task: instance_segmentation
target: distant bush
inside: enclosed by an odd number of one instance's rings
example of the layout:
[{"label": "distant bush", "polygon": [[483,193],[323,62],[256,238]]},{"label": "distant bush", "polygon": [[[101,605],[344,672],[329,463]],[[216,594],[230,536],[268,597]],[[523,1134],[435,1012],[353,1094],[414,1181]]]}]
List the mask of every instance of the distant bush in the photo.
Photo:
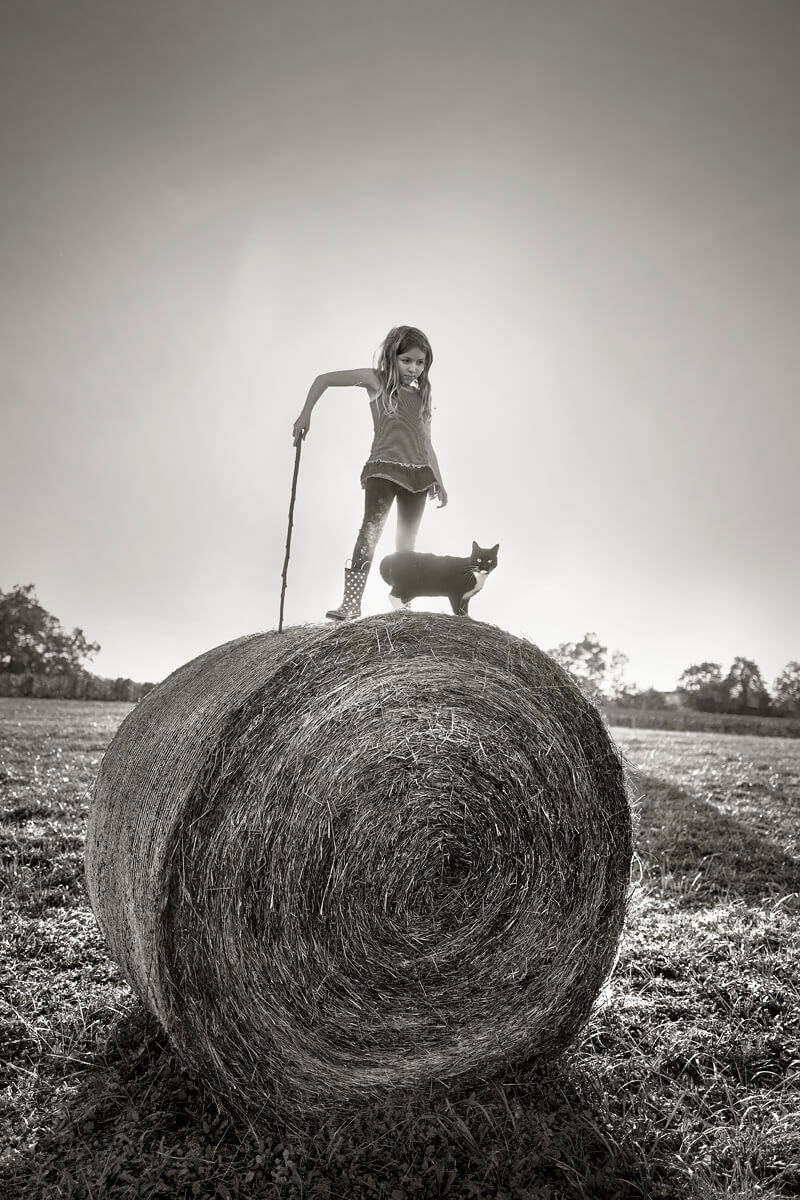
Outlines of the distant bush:
[{"label": "distant bush", "polygon": [[625,692],[615,701],[608,701],[621,709],[650,710],[662,710],[668,706],[663,693],[652,687],[640,692]]},{"label": "distant bush", "polygon": [[135,702],[153,688],[153,683],[137,683],[128,678],[106,679],[83,671],[48,674],[26,671],[22,672],[0,672],[0,697],[27,697],[41,699],[67,699]]}]

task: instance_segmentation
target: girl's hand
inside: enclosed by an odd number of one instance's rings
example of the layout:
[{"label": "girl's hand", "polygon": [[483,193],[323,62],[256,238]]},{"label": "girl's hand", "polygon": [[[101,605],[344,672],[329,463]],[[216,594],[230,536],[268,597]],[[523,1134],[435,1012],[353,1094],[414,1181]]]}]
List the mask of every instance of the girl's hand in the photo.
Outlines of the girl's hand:
[{"label": "girl's hand", "polygon": [[303,412],[296,420],[293,427],[293,443],[296,446],[300,440],[305,438],[310,428],[311,421],[310,416]]},{"label": "girl's hand", "polygon": [[446,490],[443,485],[439,484],[433,486],[432,497],[439,500],[437,507],[442,508],[446,506],[448,502],[448,495]]}]

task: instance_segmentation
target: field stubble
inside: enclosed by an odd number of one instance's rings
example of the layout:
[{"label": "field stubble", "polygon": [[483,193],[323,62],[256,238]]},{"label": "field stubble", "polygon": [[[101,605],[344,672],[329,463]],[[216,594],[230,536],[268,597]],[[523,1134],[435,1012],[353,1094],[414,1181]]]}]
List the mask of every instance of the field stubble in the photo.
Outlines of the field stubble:
[{"label": "field stubble", "polygon": [[233,1130],[197,1082],[186,1075],[110,960],[87,905],[83,880],[83,842],[88,798],[102,753],[129,706],[125,704],[0,700],[0,1195],[11,1197],[287,1196],[551,1198],[783,1197],[800,1194],[800,874],[797,831],[800,808],[800,740],[612,728],[630,764],[638,812],[638,848],[629,918],[616,971],[580,1040],[562,1060],[538,1071],[509,1067],[506,1078],[473,1091],[395,1109],[353,1113],[347,1124],[243,1133]]}]

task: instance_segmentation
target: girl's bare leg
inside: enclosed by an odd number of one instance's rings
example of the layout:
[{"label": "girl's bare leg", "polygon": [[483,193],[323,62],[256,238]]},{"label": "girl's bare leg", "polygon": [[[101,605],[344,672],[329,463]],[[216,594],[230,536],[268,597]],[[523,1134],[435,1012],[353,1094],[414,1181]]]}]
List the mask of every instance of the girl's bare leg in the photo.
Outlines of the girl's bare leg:
[{"label": "girl's bare leg", "polygon": [[427,491],[415,492],[409,492],[404,489],[397,489],[397,518],[396,547],[397,551],[413,550],[424,513],[427,497]]}]

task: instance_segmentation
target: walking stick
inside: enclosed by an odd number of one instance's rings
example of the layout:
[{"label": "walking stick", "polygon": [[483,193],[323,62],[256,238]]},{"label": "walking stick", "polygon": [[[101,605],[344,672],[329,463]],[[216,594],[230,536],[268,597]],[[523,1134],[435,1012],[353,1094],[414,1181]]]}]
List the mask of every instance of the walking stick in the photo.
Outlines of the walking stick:
[{"label": "walking stick", "polygon": [[280,610],[278,632],[282,632],[285,594],[287,581],[287,572],[289,560],[294,507],[302,443],[305,434],[301,434],[297,441],[288,518],[288,525],[285,554],[282,575],[282,585],[280,601]]}]

